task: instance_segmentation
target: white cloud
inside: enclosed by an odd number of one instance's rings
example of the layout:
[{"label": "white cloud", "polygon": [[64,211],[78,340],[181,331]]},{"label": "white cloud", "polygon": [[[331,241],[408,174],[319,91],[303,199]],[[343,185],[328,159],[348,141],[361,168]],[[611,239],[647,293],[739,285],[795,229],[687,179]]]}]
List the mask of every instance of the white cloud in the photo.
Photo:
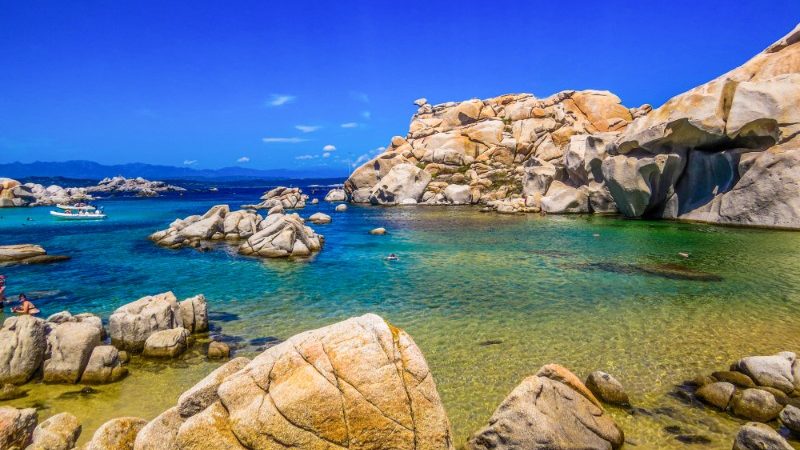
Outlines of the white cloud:
[{"label": "white cloud", "polygon": [[250,158],[246,156],[243,156],[237,159],[237,163],[246,163],[250,161]]},{"label": "white cloud", "polygon": [[371,119],[371,112],[369,111],[363,111],[361,114],[363,118],[368,120]]},{"label": "white cloud", "polygon": [[310,133],[318,130],[323,127],[320,126],[308,125],[296,125],[295,128],[300,131],[304,133]]},{"label": "white cloud", "polygon": [[266,102],[270,106],[282,106],[286,104],[291,103],[296,99],[296,96],[291,95],[271,94],[271,99]]},{"label": "white cloud", "polygon": [[356,122],[346,122],[348,123],[343,123],[340,125],[342,129],[343,128],[356,128],[360,125]]},{"label": "white cloud", "polygon": [[374,149],[366,153],[361,155],[352,163],[352,167],[356,167],[361,164],[371,159],[386,150],[386,148],[382,146]]},{"label": "white cloud", "polygon": [[324,158],[326,158],[330,157],[331,154],[328,152],[326,152],[322,154],[323,159]]},{"label": "white cloud", "polygon": [[330,144],[323,146],[323,151],[327,152],[331,152],[336,150],[336,148],[334,145]]},{"label": "white cloud", "polygon": [[349,93],[351,97],[356,100],[365,103],[369,103],[370,100],[368,95],[366,93],[362,92],[353,91]]},{"label": "white cloud", "polygon": [[193,165],[197,163],[199,161],[195,160],[184,160],[183,163],[185,165]]},{"label": "white cloud", "polygon": [[318,156],[314,155],[304,154],[306,155],[302,155],[295,157],[295,159],[300,160],[308,160],[318,158],[316,157]]},{"label": "white cloud", "polygon": [[265,143],[299,143],[306,142],[308,139],[293,137],[266,137],[261,139]]}]

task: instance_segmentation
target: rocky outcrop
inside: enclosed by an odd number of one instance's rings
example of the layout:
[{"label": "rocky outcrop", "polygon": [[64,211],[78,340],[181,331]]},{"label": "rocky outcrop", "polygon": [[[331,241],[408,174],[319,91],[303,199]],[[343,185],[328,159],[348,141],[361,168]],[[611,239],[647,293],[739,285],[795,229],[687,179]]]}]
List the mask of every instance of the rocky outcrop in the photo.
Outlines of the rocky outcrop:
[{"label": "rocky outcrop", "polygon": [[58,316],[59,323],[49,319],[50,329],[47,339],[48,345],[48,355],[43,364],[43,378],[46,383],[77,383],[84,371],[95,348],[100,345],[104,330],[99,317],[90,315],[72,316],[67,313]]},{"label": "rocky outcrop", "polygon": [[268,210],[277,206],[281,206],[284,210],[305,208],[308,195],[303,194],[301,189],[297,188],[291,188],[280,186],[268,191],[260,198],[261,202],[255,205],[244,205],[243,208],[250,209],[266,209]]},{"label": "rocky outcrop", "polygon": [[537,375],[526,378],[515,388],[497,409],[490,419],[489,424],[469,439],[467,447],[474,450],[485,449],[545,449],[616,449],[622,447],[624,440],[623,432],[606,413],[591,393],[575,375],[559,365],[550,365],[542,368]]},{"label": "rocky outcrop", "polygon": [[[675,97],[653,111],[649,105],[628,109],[612,93],[601,91],[566,91],[541,100],[529,94],[506,95],[488,99],[431,105],[421,100],[406,137],[395,136],[385,152],[355,170],[344,186],[352,201],[384,204],[419,203],[430,204],[460,204],[467,198],[444,195],[449,186],[470,186],[469,202],[484,204],[501,212],[614,213],[618,211],[627,216],[678,219],[740,225],[800,228],[800,115],[796,106],[800,97],[800,26],[739,68]],[[412,170],[411,166],[430,174],[430,179]]]},{"label": "rocky outcrop", "polygon": [[41,206],[49,206],[59,204],[70,204],[78,202],[83,202],[92,200],[92,196],[87,193],[85,188],[65,188],[55,185],[51,185],[46,187],[40,184],[32,183],[28,183],[22,184],[18,181],[6,178],[0,178],[0,207]]},{"label": "rocky outcrop", "polygon": [[6,245],[0,246],[0,266],[4,265],[21,264],[36,264],[49,263],[63,261],[70,259],[68,256],[54,255],[49,255],[44,248],[38,245],[30,244],[19,244],[15,245]]},{"label": "rocky outcrop", "polygon": [[329,191],[324,198],[325,201],[330,202],[341,202],[347,200],[347,196],[345,190],[341,188],[334,188]]},{"label": "rocky outcrop", "polygon": [[122,306],[114,311],[109,318],[109,334],[113,345],[120,349],[137,353],[143,351],[146,340],[155,332],[183,327],[181,309],[175,296],[171,291],[157,295],[144,297],[133,302]]},{"label": "rocky outcrop", "polygon": [[36,410],[32,408],[22,409],[18,409],[8,406],[0,406],[0,449],[13,450],[22,450],[30,443],[33,432],[36,426],[38,416]]},{"label": "rocky outcrop", "polygon": [[0,383],[22,384],[28,381],[41,366],[47,352],[47,337],[48,327],[44,320],[28,315],[7,318],[0,329]]},{"label": "rocky outcrop", "polygon": [[253,211],[241,210],[231,212],[228,205],[216,205],[202,215],[195,215],[173,221],[167,229],[151,234],[148,238],[161,246],[172,248],[191,247],[200,247],[203,242],[210,241],[230,240],[235,241],[249,238],[260,230],[263,218]]},{"label": "rocky outcrop", "polygon": [[181,450],[215,448],[245,449],[270,448],[443,449],[453,449],[450,426],[430,372],[420,350],[406,333],[388,324],[378,316],[368,314],[319,329],[299,334],[267,350],[251,361],[239,357],[222,366],[181,396],[176,407],[170,409],[143,428],[136,439],[135,450],[145,450],[156,448]]},{"label": "rocky outcrop", "polygon": [[90,194],[121,195],[133,195],[139,197],[155,197],[168,192],[185,192],[186,189],[178,186],[170,185],[162,181],[153,181],[147,180],[141,177],[133,178],[118,177],[106,178],[102,180],[95,186],[86,187],[85,191]]},{"label": "rocky outcrop", "polygon": [[313,229],[305,225],[303,220],[298,214],[284,214],[278,213],[269,215],[262,223],[261,229],[239,247],[238,253],[249,256],[258,256],[271,258],[280,257],[304,257],[320,250],[324,241],[323,236],[315,233]]}]

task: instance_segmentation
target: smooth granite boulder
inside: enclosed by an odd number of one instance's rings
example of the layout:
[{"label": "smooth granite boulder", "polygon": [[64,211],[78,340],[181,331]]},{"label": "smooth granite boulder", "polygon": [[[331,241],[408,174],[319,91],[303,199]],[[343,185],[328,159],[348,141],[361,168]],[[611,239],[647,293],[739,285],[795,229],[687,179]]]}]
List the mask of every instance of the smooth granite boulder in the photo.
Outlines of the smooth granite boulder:
[{"label": "smooth granite boulder", "polygon": [[38,417],[36,410],[32,408],[22,409],[18,409],[8,406],[0,406],[0,449],[7,450],[22,450],[30,443],[34,429],[35,429]]},{"label": "smooth granite boulder", "polygon": [[74,320],[66,320],[60,323],[51,323],[51,329],[47,337],[49,347],[48,356],[43,365],[43,378],[46,383],[77,383],[87,365],[94,348],[100,345],[103,333],[102,324],[99,317],[85,316],[85,320],[81,318],[73,317]]},{"label": "smooth granite boulder", "polygon": [[[215,449],[238,450],[248,450],[248,447],[243,446],[239,438],[232,428],[234,424],[226,408],[221,402],[217,401],[201,412],[185,420],[179,429],[176,438],[177,448],[181,450],[200,450]],[[261,439],[273,443],[271,446],[259,447],[249,447],[252,448],[291,448],[291,446],[285,446],[278,442],[271,435],[266,435]],[[251,420],[259,420],[256,416]],[[312,445],[305,448],[314,448]],[[296,448],[303,448],[301,445]],[[337,448],[328,446],[328,448]]]},{"label": "smooth granite boulder", "polygon": [[135,441],[138,433],[148,422],[144,419],[133,417],[123,417],[110,420],[99,427],[95,432],[91,440],[85,445],[83,450],[133,450]]},{"label": "smooth granite boulder", "polygon": [[125,377],[128,372],[127,368],[123,366],[123,360],[120,356],[120,352],[113,345],[101,345],[94,348],[81,377],[80,382],[84,384],[105,384],[115,382]]},{"label": "smooth granite boulder", "polygon": [[335,212],[343,212],[347,211],[348,208],[346,204],[340,204],[335,207]]},{"label": "smooth granite boulder", "polygon": [[199,333],[208,331],[208,310],[207,301],[204,295],[200,294],[179,302],[182,321],[182,326],[191,333]]},{"label": "smooth granite boulder", "polygon": [[271,214],[264,220],[262,229],[239,247],[239,253],[245,255],[252,256],[271,257],[308,256],[312,253],[320,250],[325,239],[320,235],[316,234],[313,229],[305,225],[303,220],[298,214]]},{"label": "smooth granite boulder", "polygon": [[228,345],[222,342],[214,341],[209,343],[207,355],[209,359],[222,359],[230,357],[230,349]]},{"label": "smooth granite boulder", "polygon": [[800,408],[792,405],[786,405],[780,413],[779,416],[780,421],[786,428],[790,430],[796,434],[800,434]]},{"label": "smooth granite boulder", "polygon": [[133,446],[133,450],[180,450],[177,440],[178,431],[184,420],[178,413],[177,407],[172,407],[164,412],[142,427],[136,436],[135,441]]},{"label": "smooth granite boulder", "polygon": [[573,187],[565,184],[559,181],[552,181],[545,196],[541,198],[541,206],[542,212],[560,214],[567,213],[586,213],[590,212],[589,205],[589,198],[585,190]]},{"label": "smooth granite boulder", "polygon": [[570,449],[616,449],[622,447],[624,440],[623,432],[598,404],[587,396],[594,398],[587,388],[572,373],[560,366],[550,365],[542,368],[538,375],[528,377],[519,384],[500,405],[489,420],[489,424],[471,437],[466,445],[471,450],[490,449],[546,449],[551,450]]},{"label": "smooth granite boulder", "polygon": [[472,201],[470,185],[449,184],[443,191],[445,198],[450,204],[457,205],[461,205],[470,204]]},{"label": "smooth granite boulder", "polygon": [[19,244],[15,245],[4,245],[0,246],[0,265],[27,264],[42,264],[69,260],[71,257],[60,255],[50,255],[42,246],[31,244]]},{"label": "smooth granite boulder", "polygon": [[734,394],[731,403],[732,412],[736,415],[743,418],[759,422],[768,422],[776,418],[782,410],[782,406],[777,402],[773,394],[761,389],[746,389]]},{"label": "smooth granite boulder", "polygon": [[261,202],[255,205],[244,205],[243,208],[248,209],[270,209],[277,206],[281,206],[284,210],[304,208],[309,196],[303,194],[301,189],[297,188],[291,188],[280,186],[266,192],[261,198]]},{"label": "smooth granite boulder", "polygon": [[145,342],[142,356],[154,358],[174,358],[186,351],[190,334],[184,327],[158,331],[150,335]]},{"label": "smooth granite boulder", "polygon": [[0,329],[0,384],[22,384],[28,381],[41,366],[47,351],[47,336],[48,326],[44,320],[28,315],[7,318]]},{"label": "smooth granite boulder", "polygon": [[736,389],[734,385],[728,382],[713,382],[699,387],[696,394],[702,401],[723,411],[727,409]]},{"label": "smooth granite boulder", "polygon": [[783,352],[775,355],[767,356],[754,356],[742,358],[733,365],[733,369],[749,376],[757,385],[775,388],[780,390],[788,394],[794,391],[800,384],[800,380],[795,380],[793,368],[796,362],[796,355],[791,352]]},{"label": "smooth granite boulder", "polygon": [[119,349],[135,352],[142,352],[145,342],[150,335],[158,331],[167,330],[183,326],[181,310],[175,295],[171,292],[151,296],[147,296],[119,308],[109,317],[109,333],[111,337],[112,344]]},{"label": "smooth granite boulder", "polygon": [[250,359],[241,357],[233,359],[215,370],[194,386],[182,394],[178,400],[178,413],[184,418],[192,416],[200,412],[218,400],[217,389],[224,380],[233,374],[245,367],[250,361]]},{"label": "smooth granite boulder", "polygon": [[595,371],[588,376],[585,384],[588,389],[597,397],[602,401],[607,403],[619,405],[626,405],[630,403],[629,397],[621,383],[615,378],[609,374],[601,371]]},{"label": "smooth granite boulder", "polygon": [[391,205],[398,204],[407,199],[412,199],[419,202],[424,191],[431,179],[431,175],[425,171],[412,164],[400,164],[393,167],[381,180],[373,189],[369,199],[372,204]]},{"label": "smooth granite boulder", "polygon": [[309,217],[309,221],[314,224],[327,224],[331,222],[331,216],[328,215],[320,212],[318,212],[313,214]]},{"label": "smooth granite boulder", "polygon": [[80,422],[75,416],[69,413],[60,413],[52,416],[39,424],[34,430],[32,436],[32,444],[25,450],[69,450],[73,449],[81,433],[82,429]]},{"label": "smooth granite boulder", "polygon": [[779,434],[774,429],[767,425],[760,423],[748,423],[741,427],[735,438],[733,446],[733,450],[793,450],[793,447]]},{"label": "smooth granite boulder", "polygon": [[325,201],[330,202],[341,202],[346,201],[347,197],[344,189],[340,188],[334,188],[329,191],[324,198]]}]

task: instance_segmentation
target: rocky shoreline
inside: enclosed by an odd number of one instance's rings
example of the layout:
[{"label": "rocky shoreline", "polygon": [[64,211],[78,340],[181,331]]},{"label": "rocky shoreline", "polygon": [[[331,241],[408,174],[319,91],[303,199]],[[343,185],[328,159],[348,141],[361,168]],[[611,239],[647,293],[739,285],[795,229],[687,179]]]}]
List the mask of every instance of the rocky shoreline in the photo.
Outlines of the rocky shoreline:
[{"label": "rocky shoreline", "polygon": [[395,136],[384,152],[356,169],[344,185],[350,202],[384,205],[443,205],[480,204],[502,213],[540,212],[554,214],[587,213],[684,220],[748,226],[800,229],[800,174],[797,170],[800,146],[796,103],[800,95],[800,26],[737,69],[672,99],[656,110],[648,105],[625,108],[618,97],[607,91],[565,91],[541,100],[530,94],[512,94],[488,99],[430,105],[425,98],[415,101],[417,109],[406,136]]},{"label": "rocky shoreline", "polygon": [[[356,448],[366,449],[407,448],[444,449],[462,448],[454,440],[445,410],[424,357],[411,336],[372,313],[296,335],[252,358],[234,357],[177,397],[175,405],[151,420],[133,417],[114,418],[98,428],[82,449],[155,449]],[[591,372],[584,383],[566,367],[550,363],[520,382],[497,408],[486,424],[469,438],[464,448],[471,450],[532,448],[565,449],[620,449],[627,443],[624,431],[608,413],[607,407],[636,411],[636,398],[630,398],[620,382],[606,372]],[[798,439],[800,426],[800,363],[792,352],[774,355],[745,357],[732,365],[731,370],[698,377],[689,384],[696,390],[685,395],[716,408],[728,409],[737,416],[749,420],[731,440],[734,449],[792,449],[786,438]],[[207,314],[202,296],[178,303],[170,293],[144,298],[120,308],[110,318],[109,331],[114,345],[147,354],[148,342],[175,329],[183,334],[207,328]],[[37,425],[37,410],[0,406],[0,448],[72,449],[82,431],[78,419],[67,412],[57,414]],[[63,313],[49,319],[51,326],[81,329],[49,331],[50,354],[85,355],[64,343],[85,335],[96,343],[103,327],[96,315],[71,316]],[[45,376],[58,366],[58,381],[75,382],[75,371],[45,359]],[[13,329],[31,329],[37,318],[13,318]],[[15,364],[30,369],[33,364]],[[160,326],[152,327],[157,316]]]}]

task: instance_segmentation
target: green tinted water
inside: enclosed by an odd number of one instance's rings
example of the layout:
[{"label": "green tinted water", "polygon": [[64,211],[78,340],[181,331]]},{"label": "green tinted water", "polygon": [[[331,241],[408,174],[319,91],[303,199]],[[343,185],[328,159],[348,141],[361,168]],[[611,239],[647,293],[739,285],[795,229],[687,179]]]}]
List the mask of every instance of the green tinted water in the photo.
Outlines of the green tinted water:
[{"label": "green tinted water", "polygon": [[[239,257],[223,248],[215,252],[173,251],[153,247],[144,237],[174,218],[205,210],[214,198],[107,202],[112,220],[103,224],[52,224],[43,209],[3,211],[0,243],[30,241],[43,243],[54,252],[73,254],[74,260],[60,265],[6,268],[11,290],[39,291],[39,306],[48,314],[66,308],[74,312],[91,311],[105,316],[118,306],[144,295],[171,289],[181,298],[203,292],[209,299],[217,332],[241,340],[241,355],[255,355],[266,337],[286,338],[292,334],[366,312],[376,312],[413,335],[428,360],[460,444],[485,421],[514,385],[544,364],[558,361],[583,378],[594,369],[610,372],[624,383],[635,405],[647,410],[635,414],[616,408],[609,409],[636,448],[680,448],[686,446],[663,428],[678,424],[684,434],[701,435],[711,440],[709,448],[728,448],[741,421],[701,408],[688,406],[668,395],[681,380],[724,368],[741,356],[800,349],[800,294],[796,288],[800,275],[800,234],[597,217],[507,216],[480,213],[471,208],[379,208],[351,206],[347,213],[333,213],[329,204],[306,208],[304,217],[320,209],[333,215],[333,224],[314,227],[328,238],[324,250],[312,261],[261,261]],[[6,404],[40,407],[42,416],[69,410],[84,422],[84,441],[104,420],[124,414],[151,418],[175,403],[177,396],[216,366],[195,354],[169,365],[132,361],[130,377],[118,384],[98,387],[96,395],[61,395],[81,387],[28,384],[29,396]],[[656,276],[652,271],[673,264],[702,275],[721,276],[719,282]],[[367,230],[384,225],[391,234],[371,237]],[[401,256],[397,263],[382,260],[391,251]]]}]

